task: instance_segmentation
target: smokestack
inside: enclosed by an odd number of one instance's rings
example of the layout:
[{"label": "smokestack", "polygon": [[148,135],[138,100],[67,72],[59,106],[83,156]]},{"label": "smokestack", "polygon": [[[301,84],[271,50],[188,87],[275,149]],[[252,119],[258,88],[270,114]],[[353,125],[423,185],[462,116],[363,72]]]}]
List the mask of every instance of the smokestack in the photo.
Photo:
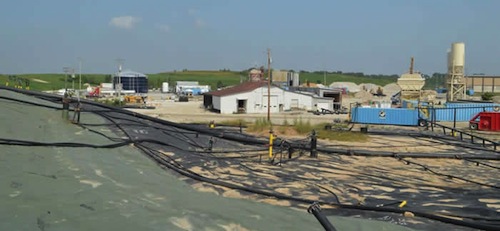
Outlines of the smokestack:
[{"label": "smokestack", "polygon": [[414,66],[414,57],[411,57],[411,61],[410,65],[409,74],[413,74]]}]

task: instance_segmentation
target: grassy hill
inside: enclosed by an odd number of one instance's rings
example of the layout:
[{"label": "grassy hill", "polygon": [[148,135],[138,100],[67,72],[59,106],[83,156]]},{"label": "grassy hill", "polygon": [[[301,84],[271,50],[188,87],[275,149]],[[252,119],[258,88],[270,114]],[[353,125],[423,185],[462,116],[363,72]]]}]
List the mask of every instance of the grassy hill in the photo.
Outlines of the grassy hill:
[{"label": "grassy hill", "polygon": [[[237,85],[248,76],[246,72],[224,71],[180,71],[178,72],[171,72],[152,74],[148,74],[150,88],[161,88],[162,82],[169,82],[169,86],[174,86],[176,81],[197,81],[202,85],[209,85],[214,89],[221,85],[226,86]],[[65,87],[65,82],[66,76],[63,74],[23,74],[16,77],[30,79],[31,89],[40,91],[61,89]],[[360,74],[356,75],[353,74],[327,73],[326,78],[327,85],[338,81],[359,83],[374,83],[382,86],[396,81],[397,77],[391,76],[368,76]],[[111,82],[111,75],[101,74],[82,74],[82,83],[88,83],[94,86],[104,82]],[[300,79],[301,83],[308,81],[314,83],[323,83],[324,79],[324,72],[300,72]],[[0,75],[0,84],[4,85],[8,80],[8,75]],[[68,88],[72,88],[72,83],[71,78],[67,78],[67,84]],[[75,89],[78,85],[78,74],[75,80]],[[11,81],[8,86],[14,86]]]}]

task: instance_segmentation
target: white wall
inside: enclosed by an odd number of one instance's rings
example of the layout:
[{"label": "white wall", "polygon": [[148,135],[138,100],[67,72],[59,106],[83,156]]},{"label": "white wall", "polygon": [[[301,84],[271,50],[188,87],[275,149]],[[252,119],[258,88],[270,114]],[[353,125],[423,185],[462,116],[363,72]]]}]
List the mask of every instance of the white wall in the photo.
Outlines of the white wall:
[{"label": "white wall", "polygon": [[[213,101],[214,109],[219,109],[221,114],[231,114],[237,112],[237,100],[247,100],[246,107],[246,113],[267,113],[268,97],[267,87],[261,87],[249,92],[219,97],[213,95]],[[279,112],[281,103],[283,110],[290,110],[292,105],[292,101],[298,102],[297,103],[298,108],[305,110],[314,110],[314,101],[312,96],[286,91],[276,87],[272,87],[270,97],[271,112],[274,113]]]},{"label": "white wall", "polygon": [[212,99],[213,109],[220,110],[221,104],[221,97],[217,96],[212,96]]},{"label": "white wall", "polygon": [[[288,91],[284,91],[285,109],[286,107],[288,111],[292,106],[296,106],[300,109],[305,110],[312,110],[313,108],[313,97],[310,95],[301,94],[293,92]],[[296,102],[299,104],[297,105],[292,105],[292,102]]]}]

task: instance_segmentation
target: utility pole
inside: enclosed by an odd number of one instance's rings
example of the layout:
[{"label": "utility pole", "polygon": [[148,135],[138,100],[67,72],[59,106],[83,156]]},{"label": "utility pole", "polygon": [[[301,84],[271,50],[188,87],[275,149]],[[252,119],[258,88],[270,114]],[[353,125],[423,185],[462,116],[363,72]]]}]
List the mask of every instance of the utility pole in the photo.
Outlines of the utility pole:
[{"label": "utility pole", "polygon": [[324,70],[324,84],[326,87],[326,70]]},{"label": "utility pole", "polygon": [[69,67],[64,67],[63,70],[65,74],[65,88],[64,86],[65,90],[65,94],[67,90],[67,81],[68,73],[70,73],[71,68]]},{"label": "utility pole", "polygon": [[268,108],[267,115],[267,119],[269,122],[271,121],[270,114],[271,107],[270,102],[270,97],[271,79],[271,53],[269,48],[268,47],[267,52],[268,70],[268,105],[267,110]]},{"label": "utility pole", "polygon": [[72,91],[76,90],[75,89],[74,83],[75,75],[75,71],[72,67],[71,72],[72,86]]},{"label": "utility pole", "polygon": [[82,84],[81,80],[82,81],[81,77],[83,76],[81,76],[82,72],[81,74],[82,70],[82,58],[80,57],[78,58],[79,64],[79,91],[83,90],[82,89]]},{"label": "utility pole", "polygon": [[118,95],[120,102],[121,105],[121,89],[122,91],[121,76],[122,67],[124,60],[124,59],[119,58],[115,60],[117,61],[119,66],[118,69]]}]

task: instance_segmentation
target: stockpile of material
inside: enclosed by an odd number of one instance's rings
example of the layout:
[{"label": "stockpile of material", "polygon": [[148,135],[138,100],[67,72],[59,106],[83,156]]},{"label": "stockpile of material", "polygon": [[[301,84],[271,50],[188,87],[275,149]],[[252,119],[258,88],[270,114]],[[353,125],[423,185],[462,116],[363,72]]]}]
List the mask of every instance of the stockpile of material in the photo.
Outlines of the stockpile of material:
[{"label": "stockpile of material", "polygon": [[392,95],[391,96],[399,92],[400,90],[401,92],[401,88],[395,83],[391,83],[386,85],[383,87],[383,90],[384,94],[388,95]]},{"label": "stockpile of material", "polygon": [[366,92],[371,92],[376,93],[376,92],[380,86],[376,85],[377,84],[367,83],[363,83],[359,85],[360,89],[363,90],[368,91]]},{"label": "stockpile of material", "polygon": [[334,82],[329,86],[332,88],[346,88],[348,92],[352,93],[356,93],[360,91],[360,87],[356,84],[351,82]]},{"label": "stockpile of material", "polygon": [[372,99],[373,97],[374,96],[370,93],[366,91],[362,90],[361,90],[355,94],[355,98],[359,101],[368,101]]}]

